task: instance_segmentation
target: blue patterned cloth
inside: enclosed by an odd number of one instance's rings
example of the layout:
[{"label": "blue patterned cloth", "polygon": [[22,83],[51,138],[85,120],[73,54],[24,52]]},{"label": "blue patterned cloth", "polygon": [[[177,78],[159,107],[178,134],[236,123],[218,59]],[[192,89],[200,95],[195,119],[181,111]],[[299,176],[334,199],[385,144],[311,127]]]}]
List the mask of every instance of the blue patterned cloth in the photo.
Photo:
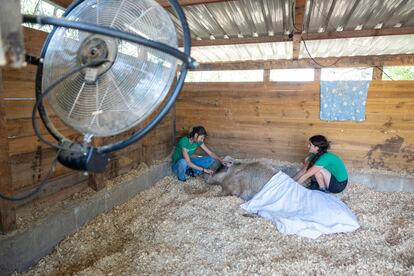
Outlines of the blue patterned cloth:
[{"label": "blue patterned cloth", "polygon": [[371,81],[320,81],[320,93],[320,119],[330,121],[345,121],[343,120],[361,121],[365,121],[365,109],[368,90]]}]

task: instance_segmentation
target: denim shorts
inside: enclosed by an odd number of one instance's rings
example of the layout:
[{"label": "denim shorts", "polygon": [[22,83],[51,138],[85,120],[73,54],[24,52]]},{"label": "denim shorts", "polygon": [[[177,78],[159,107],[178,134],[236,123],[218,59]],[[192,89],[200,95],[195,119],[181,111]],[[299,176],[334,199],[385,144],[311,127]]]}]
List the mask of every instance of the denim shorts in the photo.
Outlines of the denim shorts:
[{"label": "denim shorts", "polygon": [[345,180],[340,182],[333,176],[335,175],[331,175],[331,177],[328,189],[330,193],[339,193],[343,191],[346,187],[348,182],[348,179]]},{"label": "denim shorts", "polygon": [[320,189],[319,185],[314,177],[312,177],[310,185],[306,188],[313,190],[321,190],[326,192],[335,193],[339,193],[343,191],[346,187],[348,182],[348,179],[344,180],[345,181],[340,182],[333,176],[335,175],[331,175],[331,177],[328,189],[327,191],[325,190]]}]

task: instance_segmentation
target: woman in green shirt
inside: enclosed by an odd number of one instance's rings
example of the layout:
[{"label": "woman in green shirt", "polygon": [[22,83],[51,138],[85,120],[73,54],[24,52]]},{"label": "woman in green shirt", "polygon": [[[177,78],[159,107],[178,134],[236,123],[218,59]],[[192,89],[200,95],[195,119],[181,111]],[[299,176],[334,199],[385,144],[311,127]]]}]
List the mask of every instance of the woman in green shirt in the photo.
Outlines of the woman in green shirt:
[{"label": "woman in green shirt", "polygon": [[339,193],[344,190],[348,182],[348,175],[343,161],[336,155],[328,151],[330,145],[327,139],[321,135],[316,135],[309,138],[309,154],[306,158],[304,167],[292,178],[298,183],[303,185],[305,181],[311,178],[311,183],[308,187],[309,189],[320,190],[333,193]]},{"label": "woman in green shirt", "polygon": [[[209,168],[212,163],[216,160],[221,163],[224,161],[204,144],[204,140],[208,134],[203,126],[198,126],[193,128],[191,132],[186,136],[181,138],[177,144],[174,153],[172,157],[172,170],[177,176],[180,181],[186,181],[186,175],[190,175],[193,174],[197,175],[203,173],[213,174],[215,172]],[[193,154],[199,147],[204,150],[204,152],[209,156],[197,157],[192,157]]]}]

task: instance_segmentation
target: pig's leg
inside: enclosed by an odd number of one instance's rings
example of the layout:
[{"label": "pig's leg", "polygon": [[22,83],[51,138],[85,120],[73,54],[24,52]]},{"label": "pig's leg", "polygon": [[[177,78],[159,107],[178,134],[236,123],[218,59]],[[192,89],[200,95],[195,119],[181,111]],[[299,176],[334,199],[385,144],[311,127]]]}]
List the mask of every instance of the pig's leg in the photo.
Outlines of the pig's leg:
[{"label": "pig's leg", "polygon": [[220,197],[229,196],[233,195],[231,193],[231,191],[228,191],[222,188],[221,192],[217,195]]},{"label": "pig's leg", "polygon": [[244,177],[245,177],[244,173],[237,172],[236,174],[224,180],[225,181],[222,182],[226,184],[222,186],[222,190],[224,191],[225,195],[231,195],[235,196],[240,197],[243,191],[244,183]]}]

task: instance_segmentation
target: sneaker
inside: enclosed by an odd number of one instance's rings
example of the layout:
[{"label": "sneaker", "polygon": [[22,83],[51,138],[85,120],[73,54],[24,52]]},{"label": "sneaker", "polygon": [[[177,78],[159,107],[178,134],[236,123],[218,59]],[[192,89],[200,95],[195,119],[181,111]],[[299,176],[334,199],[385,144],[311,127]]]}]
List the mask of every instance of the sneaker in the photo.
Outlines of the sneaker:
[{"label": "sneaker", "polygon": [[186,182],[186,179],[182,180],[181,179],[177,177],[178,180],[182,182]]},{"label": "sneaker", "polygon": [[190,176],[191,177],[195,177],[195,174],[193,169],[192,168],[188,168],[186,171],[186,175]]}]

